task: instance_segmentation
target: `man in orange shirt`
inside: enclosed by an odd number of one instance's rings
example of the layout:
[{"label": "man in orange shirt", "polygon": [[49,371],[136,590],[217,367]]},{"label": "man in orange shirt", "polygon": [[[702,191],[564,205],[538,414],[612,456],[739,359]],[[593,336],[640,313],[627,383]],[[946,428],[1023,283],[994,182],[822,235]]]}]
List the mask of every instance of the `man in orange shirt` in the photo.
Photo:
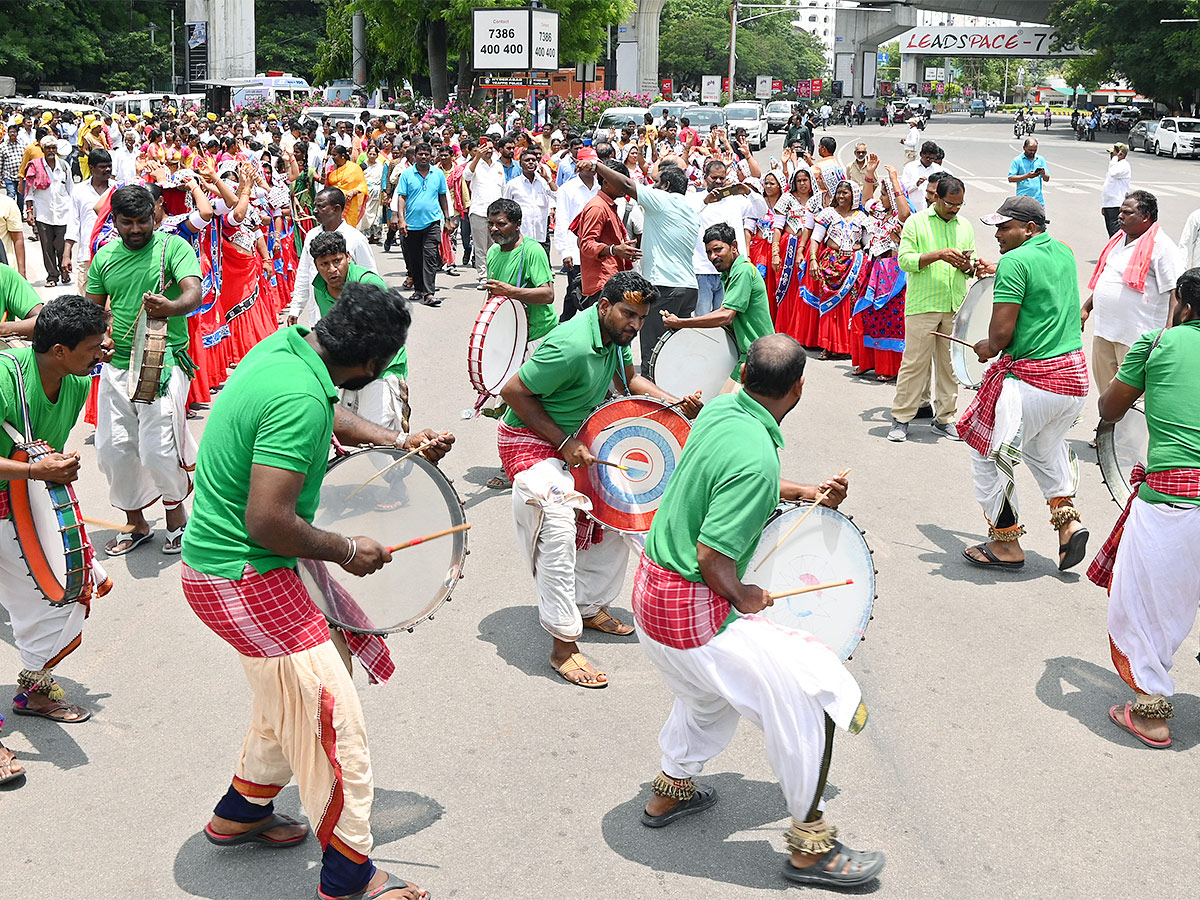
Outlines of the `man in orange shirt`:
[{"label": "man in orange shirt", "polygon": [[[579,305],[580,309],[587,309],[595,301],[610,277],[618,272],[631,269],[634,260],[640,258],[641,253],[633,242],[629,240],[624,225],[616,211],[615,200],[624,195],[623,187],[615,181],[597,176],[601,188],[570,224],[570,231],[576,235],[579,247],[582,300]],[[622,163],[610,162],[608,168],[621,175],[628,177],[628,169]],[[580,153],[579,162],[586,162],[585,153],[595,162],[596,152],[588,148]]]}]

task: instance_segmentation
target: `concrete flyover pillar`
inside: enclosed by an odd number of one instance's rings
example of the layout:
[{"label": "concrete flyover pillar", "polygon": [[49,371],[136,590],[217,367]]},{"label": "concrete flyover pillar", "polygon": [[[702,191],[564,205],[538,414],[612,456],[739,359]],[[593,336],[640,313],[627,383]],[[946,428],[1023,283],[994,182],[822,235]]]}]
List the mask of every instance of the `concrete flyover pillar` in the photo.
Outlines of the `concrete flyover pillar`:
[{"label": "concrete flyover pillar", "polygon": [[185,21],[207,21],[208,47],[208,80],[255,76],[255,25],[254,0],[185,0]]},{"label": "concrete flyover pillar", "polygon": [[639,0],[637,8],[627,21],[615,29],[617,72],[617,89],[653,95],[659,91],[659,31],[661,12],[667,0]]},{"label": "concrete flyover pillar", "polygon": [[880,45],[917,25],[917,9],[901,3],[894,3],[886,8],[838,8],[835,15],[834,67],[832,80],[843,80],[843,97],[857,103],[861,100],[866,102],[868,109],[873,108],[878,92],[875,86],[878,80],[872,78],[873,68],[864,67],[864,54],[870,54],[873,59]]}]

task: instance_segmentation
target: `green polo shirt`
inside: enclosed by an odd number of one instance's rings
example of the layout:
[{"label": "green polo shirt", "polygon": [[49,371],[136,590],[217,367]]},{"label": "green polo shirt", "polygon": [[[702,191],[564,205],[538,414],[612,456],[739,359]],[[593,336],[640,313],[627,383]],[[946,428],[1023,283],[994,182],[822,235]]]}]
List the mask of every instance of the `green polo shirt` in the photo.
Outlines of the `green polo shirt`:
[{"label": "green polo shirt", "polygon": [[298,325],[270,334],[246,354],[215,401],[200,443],[195,473],[195,501],[183,542],[183,561],[197,571],[239,581],[248,563],[259,573],[296,565],[296,559],[278,556],[250,539],[245,523],[252,465],[261,465],[303,474],[306,478],[296,504],[296,515],[311,523],[316,512],[329,452],[338,392],[323,361],[304,338],[308,330]]},{"label": "green polo shirt", "polygon": [[[522,288],[536,288],[553,281],[553,275],[546,251],[537,241],[522,237],[515,249],[505,252],[495,243],[486,253],[486,277]],[[541,338],[559,324],[553,303],[547,304],[525,304],[528,320],[528,340],[532,341]]]},{"label": "green polo shirt", "polygon": [[[57,401],[51,401],[46,395],[32,347],[23,347],[5,352],[9,359],[0,359],[0,419],[11,424],[19,432],[24,431],[22,410],[17,395],[17,383],[15,379],[15,365],[19,365],[23,376],[32,436],[43,441],[59,452],[63,452],[66,441],[86,400],[91,384],[90,376],[63,376]],[[14,442],[5,429],[0,428],[0,455],[11,458]],[[0,481],[0,491],[8,488],[8,481]]]},{"label": "green polo shirt", "polygon": [[740,355],[739,362],[731,376],[740,382],[740,366],[745,362],[749,347],[758,338],[775,332],[770,312],[765,283],[756,266],[745,256],[739,254],[727,272],[721,273],[721,279],[724,290],[724,299],[722,305],[736,313],[731,325]]},{"label": "green polo shirt", "polygon": [[31,285],[16,269],[6,265],[0,265],[0,321],[12,321],[26,318],[34,308],[43,302]]},{"label": "green polo shirt", "polygon": [[919,259],[923,254],[951,247],[960,250],[975,250],[974,228],[960,213],[947,223],[931,208],[908,217],[903,227],[899,249],[899,267],[908,274],[905,302],[905,315],[914,315],[932,312],[956,312],[964,300],[969,276],[947,263],[941,261],[933,262],[922,270],[919,266]]},{"label": "green polo shirt", "polygon": [[[545,337],[532,356],[517,370],[521,381],[539,399],[548,415],[567,433],[574,433],[589,414],[604,400],[618,370],[633,365],[631,349],[613,344],[605,345],[602,340],[597,305],[593,305],[557,327]],[[503,419],[510,427],[526,427],[509,407]]]},{"label": "green polo shirt", "polygon": [[[350,262],[345,282],[359,282],[373,284],[386,290],[387,286],[382,277],[363,266]],[[313,283],[314,298],[322,318],[326,315],[336,302],[330,293],[323,277],[317,273]],[[401,378],[407,378],[408,369],[407,360],[407,348],[402,346],[388,367],[383,371],[382,376],[395,375]]]},{"label": "green polo shirt", "polygon": [[778,452],[784,445],[782,433],[774,417],[745,391],[718,396],[706,403],[691,430],[675,470],[668,483],[646,540],[645,553],[651,560],[695,583],[703,580],[698,561],[697,541],[734,560],[739,578],[744,574],[759,543],[766,521],[779,502],[781,467]]},{"label": "green polo shirt", "polygon": [[[1167,330],[1155,350],[1149,352],[1159,332],[1151,332],[1140,337],[1128,351],[1116,377],[1125,384],[1144,391],[1144,406],[1149,434],[1147,471],[1151,473],[1180,468],[1200,469],[1200,374],[1200,321],[1191,321]],[[1153,503],[1180,503],[1200,505],[1200,498],[1184,498],[1157,492],[1144,483],[1139,489],[1138,498]]]},{"label": "green polo shirt", "polygon": [[[111,332],[115,347],[112,365],[119,369],[129,369],[133,336],[133,326],[141,310],[143,293],[157,290],[160,274],[160,261],[165,253],[167,287],[162,293],[169,299],[177,299],[181,292],[180,283],[187,277],[201,277],[201,269],[197,255],[186,239],[156,231],[151,242],[139,250],[129,250],[122,240],[112,240],[97,252],[90,265],[86,289],[88,293],[108,297],[112,318]],[[168,319],[168,346],[172,355],[167,364],[173,365],[173,355],[186,349],[189,341],[187,317],[179,314]]]},{"label": "green polo shirt", "polygon": [[998,262],[993,289],[993,302],[1017,304],[1021,307],[1010,343],[1005,351],[1015,359],[1050,359],[1082,348],[1082,334],[1079,325],[1078,283],[1075,256],[1068,246],[1043,232],[1027,240],[1019,247],[1003,254]]}]

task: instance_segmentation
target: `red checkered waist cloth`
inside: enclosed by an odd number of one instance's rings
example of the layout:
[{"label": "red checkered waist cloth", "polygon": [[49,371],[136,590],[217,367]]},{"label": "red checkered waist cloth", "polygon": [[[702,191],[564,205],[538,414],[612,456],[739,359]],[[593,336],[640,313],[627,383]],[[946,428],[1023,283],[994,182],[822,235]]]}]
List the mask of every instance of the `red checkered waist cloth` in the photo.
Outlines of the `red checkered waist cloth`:
[{"label": "red checkered waist cloth", "polygon": [[8,519],[11,515],[11,505],[9,491],[5,490],[0,491],[0,520]]},{"label": "red checkered waist cloth", "polygon": [[730,602],[714,592],[703,582],[691,582],[679,574],[656,564],[643,551],[635,575],[632,599],[633,612],[639,629],[648,637],[661,644],[679,649],[690,649],[703,646],[718,633],[728,618],[731,610]]},{"label": "red checkered waist cloth", "polygon": [[[324,616],[314,602],[295,569],[279,567],[261,575],[248,564],[241,580],[236,581],[196,571],[184,563],[181,568],[183,593],[192,610],[205,625],[242,655],[257,658],[272,658],[305,651],[330,640],[330,629]],[[368,672],[372,681],[386,682],[396,668],[381,637],[346,632],[347,645]]]},{"label": "red checkered waist cloth", "polygon": [[1131,474],[1132,492],[1111,533],[1087,570],[1087,578],[1097,585],[1110,591],[1115,560],[1127,518],[1137,497],[1139,487],[1143,482],[1156,492],[1182,498],[1200,498],[1200,469],[1176,469],[1147,473],[1143,464],[1138,462]]}]

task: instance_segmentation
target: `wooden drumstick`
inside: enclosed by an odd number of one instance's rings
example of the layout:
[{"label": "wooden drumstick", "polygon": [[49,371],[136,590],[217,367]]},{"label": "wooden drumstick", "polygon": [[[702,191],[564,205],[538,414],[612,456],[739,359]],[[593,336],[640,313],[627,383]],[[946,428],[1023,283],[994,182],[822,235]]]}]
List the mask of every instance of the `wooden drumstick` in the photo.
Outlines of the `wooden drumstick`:
[{"label": "wooden drumstick", "polygon": [[[780,548],[800,526],[820,503],[828,496],[832,489],[832,485],[817,496],[811,503],[809,507],[797,522],[786,532],[772,549],[764,556],[762,561],[759,565],[764,564],[776,550]],[[842,478],[847,477],[851,470],[849,467],[837,477]]]},{"label": "wooden drumstick", "polygon": [[471,523],[464,523],[459,525],[402,543],[387,547],[388,553],[394,553],[400,550],[415,546],[434,539],[469,530],[471,527]]},{"label": "wooden drumstick", "polygon": [[[620,419],[598,430],[597,435],[616,427],[631,419],[648,417],[660,412],[678,407],[688,401],[687,397],[670,404],[652,410],[648,412]],[[697,391],[697,395],[702,395],[702,391]]]},{"label": "wooden drumstick", "polygon": [[803,587],[785,591],[773,592],[769,594],[770,600],[775,600],[806,593],[820,591],[825,589],[854,584],[852,579],[844,580]]},{"label": "wooden drumstick", "polygon": [[431,439],[397,459],[373,475],[364,482],[347,496],[345,502],[347,502],[368,485],[396,466],[437,443],[441,436]]},{"label": "wooden drumstick", "polygon": [[935,331],[928,333],[933,336],[937,336],[973,349],[974,349],[974,345],[967,341],[950,335]]},{"label": "wooden drumstick", "polygon": [[601,459],[597,459],[595,463],[611,467],[616,468],[622,471],[628,471],[629,467],[616,462]]},{"label": "wooden drumstick", "polygon": [[127,524],[120,524],[103,520],[87,517],[80,517],[83,523],[101,528],[113,530],[124,534],[133,533],[135,526]]}]

